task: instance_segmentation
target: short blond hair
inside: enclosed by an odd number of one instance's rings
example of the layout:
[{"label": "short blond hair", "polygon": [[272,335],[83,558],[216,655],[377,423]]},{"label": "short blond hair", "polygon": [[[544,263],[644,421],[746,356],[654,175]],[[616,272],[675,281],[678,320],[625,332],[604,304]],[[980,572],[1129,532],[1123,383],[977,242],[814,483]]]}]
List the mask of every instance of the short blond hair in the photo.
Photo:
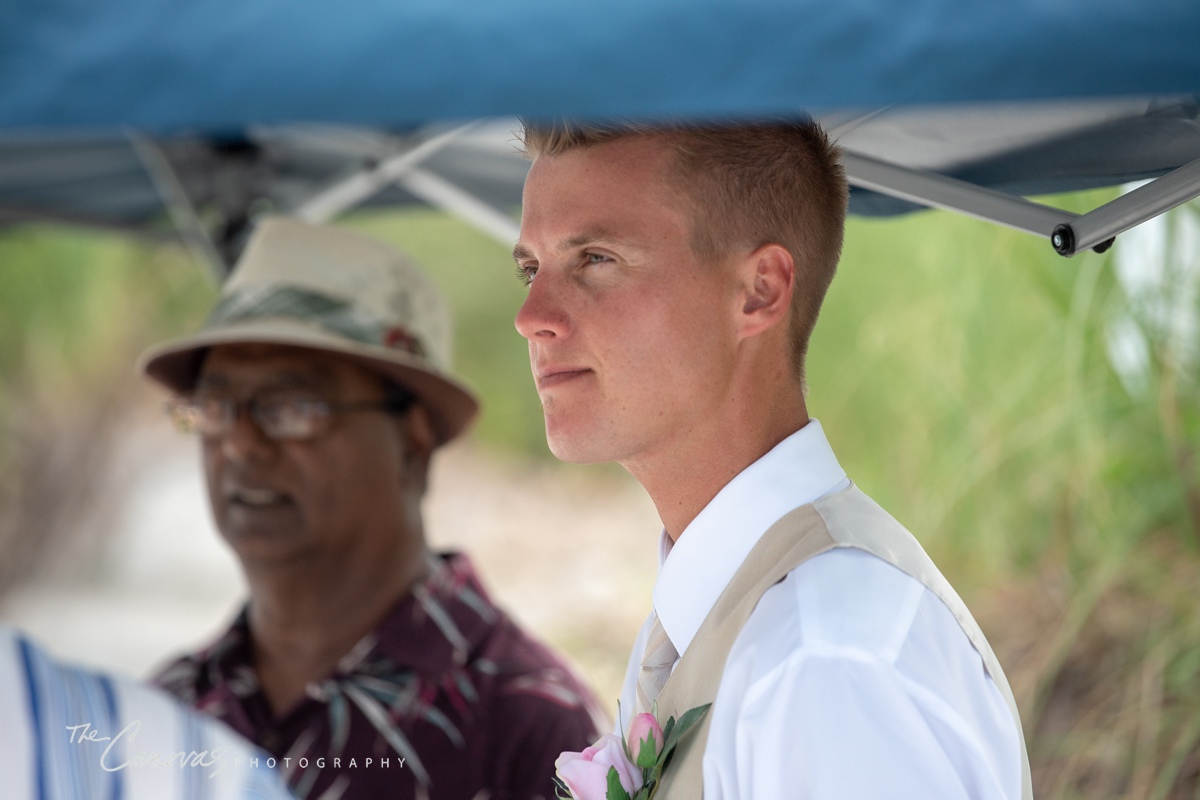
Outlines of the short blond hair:
[{"label": "short blond hair", "polygon": [[656,126],[640,123],[581,124],[564,120],[548,124],[523,123],[522,139],[526,154],[533,159],[631,137],[662,137],[676,156],[671,178],[685,197],[693,215],[692,247],[703,258],[718,259],[740,248],[756,249],[771,242],[787,248],[796,263],[796,277],[790,316],[791,360],[796,374],[803,384],[807,349],[823,300],[833,278],[842,249],[849,190],[838,148],[816,122],[807,119],[733,124],[672,124]]}]

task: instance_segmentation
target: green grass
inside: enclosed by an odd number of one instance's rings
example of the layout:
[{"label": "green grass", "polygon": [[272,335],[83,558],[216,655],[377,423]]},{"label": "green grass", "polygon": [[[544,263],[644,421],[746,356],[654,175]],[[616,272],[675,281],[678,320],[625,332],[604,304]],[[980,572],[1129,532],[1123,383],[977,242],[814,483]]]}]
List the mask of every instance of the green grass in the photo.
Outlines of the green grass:
[{"label": "green grass", "polygon": [[1107,361],[1106,337],[1112,323],[1128,306],[1114,279],[1109,256],[1089,253],[1068,260],[1059,257],[1042,241],[950,215],[932,213],[897,220],[852,222],[845,255],[814,337],[809,365],[810,409],[822,421],[851,476],[953,565],[967,565],[982,576],[1030,566],[1048,547],[1066,537],[1079,552],[1108,548],[1156,525],[1182,522],[1183,485],[1169,454],[1158,394],[1168,376],[1154,374],[1147,397],[1130,397]]},{"label": "green grass", "polygon": [[[1198,342],[1173,340],[1146,309],[1130,302],[1115,279],[1111,255],[1089,254],[1062,260],[1043,242],[949,215],[927,214],[900,220],[852,222],[846,254],[814,337],[809,372],[811,411],[822,420],[849,475],[919,536],[962,594],[990,605],[988,617],[1021,702],[1040,797],[1191,797],[1200,776],[1200,668],[1196,647],[1200,610],[1194,599],[1200,576],[1196,533],[1200,394],[1196,364],[1183,357]],[[1150,360],[1141,385],[1127,389],[1109,362],[1106,342],[1119,320],[1144,333]],[[1160,293],[1167,298],[1185,290],[1179,275]],[[994,596],[1009,585],[1021,587],[1002,603]]]},{"label": "green grass", "polygon": [[999,234],[982,223],[942,214],[881,222],[855,222],[849,229],[845,256],[812,342],[809,370],[810,413],[822,420],[850,475],[932,547],[951,557],[969,553],[971,561],[1001,569],[1033,559],[1040,549],[1038,533],[1052,527],[1053,504],[1046,502],[1053,487],[1039,478],[1057,470],[1047,459],[1061,450],[1065,433],[1076,413],[1067,356],[1073,284],[1086,284],[1097,269],[1092,258],[1063,261],[1040,241]]}]

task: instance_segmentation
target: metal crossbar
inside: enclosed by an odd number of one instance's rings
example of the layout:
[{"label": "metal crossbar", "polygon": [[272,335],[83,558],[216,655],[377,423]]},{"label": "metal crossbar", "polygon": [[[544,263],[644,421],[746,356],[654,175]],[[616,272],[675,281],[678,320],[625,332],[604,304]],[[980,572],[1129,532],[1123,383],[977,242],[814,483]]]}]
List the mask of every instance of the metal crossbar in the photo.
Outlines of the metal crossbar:
[{"label": "metal crossbar", "polygon": [[475,127],[476,123],[470,123],[438,134],[376,165],[337,182],[310,198],[291,212],[294,217],[313,223],[322,223],[362,203],[378,192],[408,175],[424,161],[467,131]]}]

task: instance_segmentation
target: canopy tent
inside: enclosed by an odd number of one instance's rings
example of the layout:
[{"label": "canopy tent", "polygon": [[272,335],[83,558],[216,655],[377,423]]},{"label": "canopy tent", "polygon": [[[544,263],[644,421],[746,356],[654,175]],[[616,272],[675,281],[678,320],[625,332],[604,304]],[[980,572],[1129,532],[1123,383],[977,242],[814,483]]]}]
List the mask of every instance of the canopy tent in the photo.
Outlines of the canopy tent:
[{"label": "canopy tent", "polygon": [[[898,8],[881,0],[849,0],[834,7],[808,0],[632,0],[562,4],[551,0],[427,0],[405,3],[359,0],[347,5],[246,0],[191,4],[118,0],[99,5],[67,0],[51,6],[28,3],[0,10],[0,220],[61,219],[162,233],[167,217],[216,264],[227,264],[252,216],[267,208],[321,220],[360,203],[435,202],[510,240],[524,163],[511,144],[511,122],[457,129],[452,121],[505,115],[698,119],[732,119],[814,112],[844,143],[858,213],[896,213],[921,204],[952,208],[1047,237],[1063,255],[1104,242],[1131,225],[1200,193],[1200,7],[1191,0],[993,2],[970,4],[931,0]],[[1166,176],[1082,218],[1027,202],[1021,195],[1070,190]]]}]

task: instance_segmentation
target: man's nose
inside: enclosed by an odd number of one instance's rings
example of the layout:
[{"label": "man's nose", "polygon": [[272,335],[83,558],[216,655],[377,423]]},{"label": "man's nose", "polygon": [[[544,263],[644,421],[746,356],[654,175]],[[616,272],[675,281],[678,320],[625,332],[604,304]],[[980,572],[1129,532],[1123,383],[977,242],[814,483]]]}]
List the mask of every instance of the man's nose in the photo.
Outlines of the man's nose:
[{"label": "man's nose", "polygon": [[530,341],[564,336],[569,330],[569,317],[567,313],[562,283],[556,280],[552,273],[539,272],[532,280],[526,297],[515,318],[515,327],[522,336]]},{"label": "man's nose", "polygon": [[275,444],[262,430],[248,408],[238,407],[234,420],[228,430],[221,435],[219,444],[222,454],[229,460],[236,463],[248,463],[267,459],[274,450]]}]

